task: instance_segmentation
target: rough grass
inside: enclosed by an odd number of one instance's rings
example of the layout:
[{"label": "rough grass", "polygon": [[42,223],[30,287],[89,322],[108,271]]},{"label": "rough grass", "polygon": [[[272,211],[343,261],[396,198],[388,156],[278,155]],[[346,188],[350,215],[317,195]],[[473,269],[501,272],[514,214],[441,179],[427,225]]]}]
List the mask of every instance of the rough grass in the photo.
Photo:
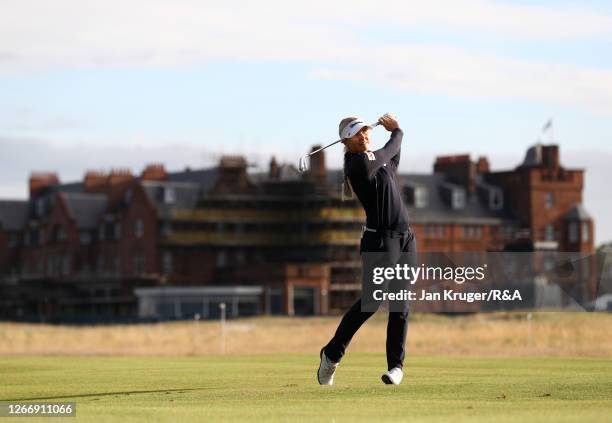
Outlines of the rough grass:
[{"label": "rough grass", "polygon": [[[0,401],[76,401],[78,417],[53,420],[93,422],[212,421],[261,422],[344,422],[348,421],[475,422],[605,422],[612,416],[612,360],[588,358],[527,358],[436,356],[408,356],[405,383],[400,386],[384,386],[379,379],[385,365],[384,353],[353,353],[346,356],[339,369],[334,387],[321,387],[316,384],[315,373],[318,363],[317,355],[300,353],[214,355],[189,357],[0,357]],[[49,421],[44,418],[26,421]]]},{"label": "rough grass", "polygon": [[[577,356],[612,357],[612,315],[601,313],[559,313],[542,312],[533,314],[530,322],[524,313],[504,313],[451,317],[416,314],[411,317],[408,335],[408,350],[410,354],[441,354],[517,356]],[[221,352],[221,334],[219,321],[106,326],[61,326],[30,324],[0,323],[0,355],[171,355],[169,356],[215,354]],[[228,321],[225,332],[225,352],[229,354],[297,352],[317,352],[334,333],[340,317],[293,318],[285,317],[261,317]],[[378,313],[358,331],[350,347],[351,352],[384,352],[386,317],[385,313]]]}]

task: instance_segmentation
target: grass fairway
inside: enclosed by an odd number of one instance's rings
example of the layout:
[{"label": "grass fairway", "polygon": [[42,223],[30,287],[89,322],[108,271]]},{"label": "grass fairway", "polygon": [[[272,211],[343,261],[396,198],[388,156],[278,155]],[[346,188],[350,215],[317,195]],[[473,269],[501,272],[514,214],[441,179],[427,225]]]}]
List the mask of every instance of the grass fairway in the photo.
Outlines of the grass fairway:
[{"label": "grass fairway", "polygon": [[[315,373],[318,363],[316,355],[295,353],[188,357],[0,357],[0,401],[69,401],[77,403],[77,421],[105,422],[200,421],[273,421],[342,422],[350,421],[473,422],[573,422],[610,421],[612,414],[612,360],[589,358],[469,358],[442,356],[411,356],[407,359],[405,383],[400,386],[385,386],[379,380],[386,361],[383,354],[349,353],[338,370],[335,387],[321,387],[316,384]],[[7,421],[26,421],[22,418],[3,419]],[[46,418],[27,420],[47,422]]]}]

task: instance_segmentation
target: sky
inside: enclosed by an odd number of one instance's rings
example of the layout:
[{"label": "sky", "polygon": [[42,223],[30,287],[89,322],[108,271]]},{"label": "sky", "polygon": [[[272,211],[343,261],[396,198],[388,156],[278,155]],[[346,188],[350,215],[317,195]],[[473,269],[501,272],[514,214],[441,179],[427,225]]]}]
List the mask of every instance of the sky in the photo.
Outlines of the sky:
[{"label": "sky", "polygon": [[[26,198],[28,177],[31,171],[57,171],[62,181],[80,180],[86,170],[128,167],[138,174],[147,163],[163,162],[169,170],[213,166],[221,154],[245,154],[255,168],[265,168],[272,154],[282,161],[294,163],[314,145],[336,141],[339,119],[354,114],[372,122],[385,112],[396,114],[405,133],[401,172],[430,172],[436,155],[469,153],[488,156],[494,170],[511,169],[522,161],[526,149],[539,140],[560,144],[562,165],[587,171],[583,203],[596,220],[596,242],[612,241],[611,197],[606,189],[612,155],[612,1],[493,1],[489,0],[369,1],[284,1],[128,0],[118,1],[56,0],[51,3],[27,0],[1,0],[0,13],[0,198]],[[327,153],[328,167],[341,167],[341,147]],[[373,131],[374,144],[383,145],[387,135],[382,127]],[[543,125],[552,118],[554,130],[542,132]]]}]

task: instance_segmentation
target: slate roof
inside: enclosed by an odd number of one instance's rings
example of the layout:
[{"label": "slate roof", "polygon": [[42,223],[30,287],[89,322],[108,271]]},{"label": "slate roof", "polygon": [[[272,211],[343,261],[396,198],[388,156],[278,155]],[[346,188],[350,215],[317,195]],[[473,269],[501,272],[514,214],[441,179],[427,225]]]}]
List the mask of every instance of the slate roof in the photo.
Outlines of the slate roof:
[{"label": "slate roof", "polygon": [[[141,181],[145,191],[158,211],[160,218],[169,217],[172,209],[191,209],[195,208],[199,199],[202,189],[198,183],[169,181]],[[166,202],[166,190],[172,190],[173,198],[171,202]]]},{"label": "slate roof", "polygon": [[[475,194],[466,196],[465,208],[459,209],[452,209],[450,205],[443,200],[440,192],[442,187],[460,187],[446,181],[441,174],[419,174],[405,173],[398,176],[403,186],[415,186],[424,187],[427,191],[427,207],[419,208],[407,204],[410,221],[416,223],[443,223],[486,224],[497,224],[503,222],[516,222],[514,217],[508,210],[490,210]],[[327,172],[327,183],[336,186],[342,182],[342,170],[332,170]],[[486,184],[481,184],[489,187],[493,186]]]},{"label": "slate roof", "polygon": [[[446,203],[441,196],[441,187],[452,187],[453,185],[446,181],[442,175],[438,174],[401,174],[400,179],[404,185],[414,185],[424,187],[427,191],[427,203],[425,207],[419,208],[413,206],[407,205],[409,216],[412,222],[419,223],[432,223],[497,224],[502,222],[515,221],[516,219],[507,210],[492,210],[479,199],[478,194],[466,195],[465,207],[458,209],[453,209],[450,204]],[[460,188],[457,184],[453,186]]]},{"label": "slate roof", "polygon": [[218,171],[218,167],[211,168],[190,170],[168,173],[168,182],[185,182],[199,185],[203,192],[208,192],[213,188],[217,179]]},{"label": "slate roof", "polygon": [[[447,182],[441,174],[407,174],[398,175],[403,186],[420,186],[427,190],[427,202],[425,207],[419,208],[407,204],[410,220],[416,223],[433,223],[498,224],[504,222],[517,222],[516,218],[506,209],[492,210],[475,194],[466,196],[465,207],[454,210],[449,203],[442,198],[441,190],[460,186]],[[188,209],[196,207],[199,199],[214,187],[218,174],[218,168],[212,168],[189,170],[168,173],[168,181],[142,181],[143,187],[162,218],[169,217],[172,208]],[[63,192],[81,225],[87,226],[96,221],[106,205],[103,194],[83,194],[83,184],[79,182],[57,185],[55,189]],[[296,168],[290,164],[280,164],[280,182],[298,182],[301,177]],[[343,178],[342,170],[337,169],[327,169],[327,181],[331,193],[337,192]],[[268,180],[266,171],[248,174],[254,184],[259,184]],[[164,200],[164,189],[173,189],[175,200],[169,203]],[[581,206],[574,212],[582,218],[591,218]],[[477,185],[489,189],[493,187],[477,179]],[[88,211],[91,216],[87,217]]]},{"label": "slate roof", "polygon": [[564,217],[564,219],[568,221],[571,220],[580,220],[578,221],[590,220],[592,219],[591,215],[585,209],[582,204],[576,204]]},{"label": "slate roof", "polygon": [[96,227],[101,216],[105,213],[107,206],[107,197],[103,194],[97,194],[70,192],[62,192],[61,194],[67,206],[71,216],[76,220],[77,228],[80,229],[92,229]]},{"label": "slate roof", "polygon": [[29,203],[25,200],[0,200],[0,228],[6,231],[18,231],[24,229],[28,217]]}]

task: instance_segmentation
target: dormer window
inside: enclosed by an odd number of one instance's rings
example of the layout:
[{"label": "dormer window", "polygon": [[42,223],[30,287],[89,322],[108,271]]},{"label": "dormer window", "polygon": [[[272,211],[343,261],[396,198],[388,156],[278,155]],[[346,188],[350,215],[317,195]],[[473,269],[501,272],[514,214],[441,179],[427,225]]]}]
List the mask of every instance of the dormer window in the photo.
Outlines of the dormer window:
[{"label": "dormer window", "polygon": [[423,208],[427,207],[428,201],[428,189],[424,186],[419,186],[409,184],[411,185],[406,186],[404,191],[408,205],[418,208]]},{"label": "dormer window", "polygon": [[440,195],[444,202],[452,209],[463,209],[466,204],[466,190],[461,186],[455,184],[447,183],[442,183],[439,187],[440,191]]},{"label": "dormer window", "polygon": [[419,186],[414,188],[414,206],[418,208],[423,208],[427,207],[428,199],[428,192],[426,188],[421,186]]},{"label": "dormer window", "polygon": [[175,202],[176,198],[176,193],[174,188],[169,187],[165,187],[163,192],[164,202],[166,204],[172,204]]},{"label": "dormer window", "polygon": [[455,209],[461,209],[465,207],[465,191],[459,188],[454,188],[452,191],[452,208]]},{"label": "dormer window", "polygon": [[503,207],[503,194],[501,190],[499,189],[493,189],[490,191],[489,200],[489,208],[492,210],[501,210]]}]

